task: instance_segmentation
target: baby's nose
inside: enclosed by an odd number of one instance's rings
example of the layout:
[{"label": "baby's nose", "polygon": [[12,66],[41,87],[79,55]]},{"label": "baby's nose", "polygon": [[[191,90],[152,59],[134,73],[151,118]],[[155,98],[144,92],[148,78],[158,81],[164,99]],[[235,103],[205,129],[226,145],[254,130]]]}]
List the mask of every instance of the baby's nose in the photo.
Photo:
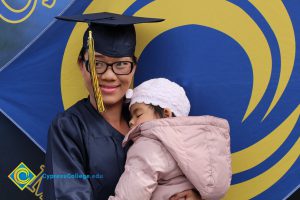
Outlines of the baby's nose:
[{"label": "baby's nose", "polygon": [[131,129],[134,125],[134,123],[132,119],[129,121],[129,126]]}]

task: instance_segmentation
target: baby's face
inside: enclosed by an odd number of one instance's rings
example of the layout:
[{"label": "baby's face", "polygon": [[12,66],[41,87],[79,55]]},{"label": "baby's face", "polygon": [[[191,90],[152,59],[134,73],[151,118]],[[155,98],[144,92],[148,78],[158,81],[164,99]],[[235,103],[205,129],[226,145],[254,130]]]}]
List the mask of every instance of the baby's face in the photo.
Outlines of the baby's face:
[{"label": "baby's face", "polygon": [[155,112],[154,109],[150,108],[152,107],[143,103],[136,103],[132,105],[130,109],[131,117],[131,119],[129,123],[130,128],[132,128],[144,122],[152,120],[159,118]]}]

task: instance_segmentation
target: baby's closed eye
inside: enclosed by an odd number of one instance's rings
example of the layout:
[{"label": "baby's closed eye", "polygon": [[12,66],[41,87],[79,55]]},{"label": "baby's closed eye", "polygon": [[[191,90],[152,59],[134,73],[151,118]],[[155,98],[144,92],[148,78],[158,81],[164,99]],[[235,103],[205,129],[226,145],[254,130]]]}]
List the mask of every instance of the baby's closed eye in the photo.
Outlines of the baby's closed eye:
[{"label": "baby's closed eye", "polygon": [[135,116],[138,118],[144,114],[142,113],[140,113]]}]

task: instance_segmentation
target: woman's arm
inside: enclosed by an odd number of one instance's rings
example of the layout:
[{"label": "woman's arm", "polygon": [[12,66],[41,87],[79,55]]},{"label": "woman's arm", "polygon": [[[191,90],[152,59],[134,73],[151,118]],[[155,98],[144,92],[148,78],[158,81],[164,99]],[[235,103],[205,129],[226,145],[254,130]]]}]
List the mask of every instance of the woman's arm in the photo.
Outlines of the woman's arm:
[{"label": "woman's arm", "polygon": [[169,200],[179,200],[183,199],[188,200],[202,200],[201,196],[200,195],[197,191],[193,190],[187,190],[176,194],[172,196]]}]

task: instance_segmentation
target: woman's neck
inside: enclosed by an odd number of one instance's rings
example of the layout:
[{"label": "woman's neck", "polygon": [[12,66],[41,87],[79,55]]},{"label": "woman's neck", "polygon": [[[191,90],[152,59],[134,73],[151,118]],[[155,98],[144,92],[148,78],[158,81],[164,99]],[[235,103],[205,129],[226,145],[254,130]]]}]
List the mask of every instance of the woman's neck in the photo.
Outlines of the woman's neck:
[{"label": "woman's neck", "polygon": [[[101,114],[106,121],[113,127],[121,133],[121,134],[126,135],[129,130],[129,126],[128,126],[127,122],[122,114],[123,103],[122,100],[112,105],[105,105],[105,111],[101,113]],[[95,101],[91,100],[94,98],[90,98],[90,101],[94,108],[96,109],[96,105]]]}]

